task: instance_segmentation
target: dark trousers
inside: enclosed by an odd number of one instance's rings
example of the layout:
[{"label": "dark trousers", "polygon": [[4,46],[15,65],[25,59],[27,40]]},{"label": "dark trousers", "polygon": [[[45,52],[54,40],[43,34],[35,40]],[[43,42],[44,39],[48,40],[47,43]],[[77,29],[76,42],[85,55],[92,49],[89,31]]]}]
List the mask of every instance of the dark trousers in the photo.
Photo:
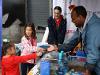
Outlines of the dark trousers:
[{"label": "dark trousers", "polygon": [[34,64],[26,63],[22,63],[21,66],[21,75],[27,75],[27,74],[34,66]]}]

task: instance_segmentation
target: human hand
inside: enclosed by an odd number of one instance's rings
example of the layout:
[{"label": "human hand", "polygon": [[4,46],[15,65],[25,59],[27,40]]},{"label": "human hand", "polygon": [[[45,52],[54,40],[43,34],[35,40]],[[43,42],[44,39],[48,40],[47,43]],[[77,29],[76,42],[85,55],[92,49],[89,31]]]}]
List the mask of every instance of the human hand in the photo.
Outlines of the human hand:
[{"label": "human hand", "polygon": [[87,68],[83,74],[84,75],[91,75],[89,70]]},{"label": "human hand", "polygon": [[50,47],[46,50],[49,51],[57,51],[58,49],[57,45],[50,45]]},{"label": "human hand", "polygon": [[42,48],[38,47],[40,48],[37,48],[37,52],[42,52],[46,50],[47,49]]},{"label": "human hand", "polygon": [[42,56],[42,54],[46,52],[46,49],[42,48],[38,47],[40,48],[37,48],[37,52],[36,50],[37,54],[37,56]]},{"label": "human hand", "polygon": [[42,56],[42,52],[38,52],[36,53],[38,57]]}]

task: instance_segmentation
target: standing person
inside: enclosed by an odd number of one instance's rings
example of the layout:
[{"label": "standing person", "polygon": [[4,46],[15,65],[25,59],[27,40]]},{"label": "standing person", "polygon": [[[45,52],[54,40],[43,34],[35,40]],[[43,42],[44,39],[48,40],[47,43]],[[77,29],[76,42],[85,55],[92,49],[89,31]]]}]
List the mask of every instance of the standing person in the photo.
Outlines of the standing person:
[{"label": "standing person", "polygon": [[[90,14],[87,13],[85,8],[82,6],[77,6],[74,8],[73,9],[71,13],[72,22],[75,23],[76,27],[78,27],[78,29],[75,34],[71,40],[68,44],[65,44],[61,46],[59,46],[59,50],[61,50],[61,49],[65,51],[69,51],[77,45],[79,38],[80,40],[80,36],[82,37],[81,40],[83,42],[82,44],[83,50],[87,52],[86,54],[87,58],[87,60],[86,65],[85,65],[88,70],[90,71],[91,75],[100,75],[100,34],[99,36],[100,30],[100,18],[95,14],[94,13]],[[54,50],[54,49],[52,46],[51,49],[49,47],[49,51]]]},{"label": "standing person", "polygon": [[23,62],[26,62],[27,60],[34,59],[41,54],[39,53],[33,53],[28,55],[22,56],[16,56],[16,52],[14,44],[11,42],[3,42],[3,47],[2,48],[4,56],[3,54],[2,57],[2,75],[20,75],[19,64]]},{"label": "standing person", "polygon": [[57,6],[54,8],[54,18],[53,16],[49,17],[48,22],[49,31],[48,40],[47,40],[49,44],[63,44],[66,32],[66,19],[64,19],[62,15],[61,16],[62,11],[61,7]]},{"label": "standing person", "polygon": [[[26,24],[24,31],[24,34],[26,34],[22,37],[21,42],[22,47],[23,45],[23,50],[21,52],[21,56],[31,54],[35,52],[36,52],[36,47],[37,43],[36,38],[36,33],[35,28],[33,23],[28,23],[30,24]],[[27,75],[27,71],[28,71],[33,67],[35,63],[35,59],[31,59],[33,60],[29,60],[25,63],[22,63],[21,66],[22,75]]]}]

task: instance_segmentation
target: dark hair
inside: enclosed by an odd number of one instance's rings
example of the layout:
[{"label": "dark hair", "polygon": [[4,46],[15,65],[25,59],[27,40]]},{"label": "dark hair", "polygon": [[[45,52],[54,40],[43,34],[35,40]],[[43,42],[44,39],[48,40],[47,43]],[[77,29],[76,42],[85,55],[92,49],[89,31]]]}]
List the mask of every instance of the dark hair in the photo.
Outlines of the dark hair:
[{"label": "dark hair", "polygon": [[60,6],[57,6],[53,9],[56,10],[56,9],[59,10],[61,13],[62,11],[62,10]]},{"label": "dark hair", "polygon": [[74,5],[70,5],[68,8],[71,10],[77,6]]},{"label": "dark hair", "polygon": [[6,55],[8,49],[15,46],[14,45],[12,42],[3,42],[2,49],[2,56]]},{"label": "dark hair", "polygon": [[75,6],[77,7],[73,8],[72,13],[74,10],[77,14],[78,15],[82,15],[80,16],[86,17],[87,16],[87,12],[86,9],[82,6]]},{"label": "dark hair", "polygon": [[24,31],[25,37],[28,38],[26,34],[26,29],[27,27],[31,27],[32,29],[32,38],[36,39],[36,34],[35,27],[33,23],[27,23],[25,26]]}]

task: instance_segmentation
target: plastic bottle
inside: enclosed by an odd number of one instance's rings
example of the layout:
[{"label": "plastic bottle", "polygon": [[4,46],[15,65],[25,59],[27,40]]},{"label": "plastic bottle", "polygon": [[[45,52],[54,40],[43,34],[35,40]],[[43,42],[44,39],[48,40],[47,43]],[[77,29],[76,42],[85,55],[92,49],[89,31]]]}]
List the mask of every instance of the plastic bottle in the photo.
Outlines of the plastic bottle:
[{"label": "plastic bottle", "polygon": [[58,63],[59,66],[58,71],[58,75],[65,75],[67,71],[67,65],[65,68],[63,61],[64,52],[62,50],[59,54]]},{"label": "plastic bottle", "polygon": [[42,60],[44,61],[41,61],[40,66],[40,75],[50,75],[50,62],[46,60]]}]

